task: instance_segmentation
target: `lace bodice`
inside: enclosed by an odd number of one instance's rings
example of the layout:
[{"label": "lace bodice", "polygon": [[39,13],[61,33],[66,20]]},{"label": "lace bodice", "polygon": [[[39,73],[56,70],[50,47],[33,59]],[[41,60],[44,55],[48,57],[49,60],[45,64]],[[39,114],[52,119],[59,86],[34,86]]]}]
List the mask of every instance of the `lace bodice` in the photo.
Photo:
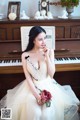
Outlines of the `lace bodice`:
[{"label": "lace bodice", "polygon": [[26,62],[27,60],[27,68],[32,77],[36,80],[42,80],[44,78],[45,80],[48,75],[47,74],[47,67],[45,61],[41,61],[40,63],[40,67],[38,69],[36,66],[33,62],[33,60],[32,62],[30,58],[31,57],[27,58]]}]

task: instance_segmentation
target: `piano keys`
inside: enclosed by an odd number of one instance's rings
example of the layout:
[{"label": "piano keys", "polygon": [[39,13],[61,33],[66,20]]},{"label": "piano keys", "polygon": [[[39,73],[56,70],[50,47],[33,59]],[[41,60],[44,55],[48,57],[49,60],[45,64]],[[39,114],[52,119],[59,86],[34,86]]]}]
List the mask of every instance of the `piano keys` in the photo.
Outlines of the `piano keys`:
[{"label": "piano keys", "polygon": [[80,63],[80,57],[66,57],[62,58],[55,58],[55,64],[71,64]]},{"label": "piano keys", "polygon": [[21,60],[19,59],[16,59],[12,60],[0,60],[0,67],[4,67],[13,66],[22,66]]},{"label": "piano keys", "polygon": [[[80,70],[80,57],[61,57],[63,58],[59,57],[61,58],[58,57],[56,59],[55,57],[54,63],[55,61],[56,70],[57,72],[64,71],[69,71]],[[10,60],[12,59],[6,58],[8,59],[0,60],[0,73],[3,74],[19,73],[23,73],[22,64],[21,60],[19,57],[17,60],[17,58]]]},{"label": "piano keys", "polygon": [[[54,60],[55,64],[73,64],[80,63],[80,57],[65,57],[63,58],[55,58],[55,62]],[[20,59],[15,59],[13,60],[0,60],[0,67],[5,66],[21,66],[22,64]]]}]

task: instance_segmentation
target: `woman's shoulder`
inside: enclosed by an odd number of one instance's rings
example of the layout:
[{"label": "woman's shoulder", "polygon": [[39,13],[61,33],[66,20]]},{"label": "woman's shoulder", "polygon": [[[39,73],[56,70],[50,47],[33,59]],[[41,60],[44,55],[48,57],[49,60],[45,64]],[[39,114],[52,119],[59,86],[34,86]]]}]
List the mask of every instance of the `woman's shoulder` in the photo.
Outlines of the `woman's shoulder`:
[{"label": "woman's shoulder", "polygon": [[25,57],[29,56],[29,52],[23,52],[21,56],[21,58],[25,58]]},{"label": "woman's shoulder", "polygon": [[54,54],[54,49],[50,49],[49,52],[50,54]]}]

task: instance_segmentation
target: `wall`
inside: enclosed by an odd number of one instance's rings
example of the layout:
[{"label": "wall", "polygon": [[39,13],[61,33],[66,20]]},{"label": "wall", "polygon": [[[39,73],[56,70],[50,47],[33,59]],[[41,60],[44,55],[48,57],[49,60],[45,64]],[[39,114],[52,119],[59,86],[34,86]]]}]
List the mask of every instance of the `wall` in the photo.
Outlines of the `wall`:
[{"label": "wall", "polygon": [[[7,16],[8,2],[9,1],[21,1],[21,7],[20,12],[22,12],[22,10],[25,10],[26,14],[30,17],[34,17],[35,13],[38,9],[38,1],[40,0],[2,0],[0,3],[0,13],[3,13],[5,17]],[[52,12],[53,16],[59,16],[63,15],[63,10],[64,12],[65,8],[63,8],[60,6],[58,6],[50,5],[50,11]],[[79,14],[80,8],[80,3],[79,6],[74,8],[74,12],[71,14],[74,16],[80,16],[80,12]],[[58,0],[49,0],[50,2],[55,1],[60,1]]]}]

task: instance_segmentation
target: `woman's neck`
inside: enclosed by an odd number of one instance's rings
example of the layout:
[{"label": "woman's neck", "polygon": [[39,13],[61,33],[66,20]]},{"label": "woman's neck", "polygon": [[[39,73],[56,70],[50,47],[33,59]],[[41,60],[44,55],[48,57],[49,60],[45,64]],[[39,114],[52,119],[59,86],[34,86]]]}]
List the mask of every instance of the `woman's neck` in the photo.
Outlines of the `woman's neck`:
[{"label": "woman's neck", "polygon": [[37,53],[38,53],[42,52],[42,49],[36,48],[34,48],[33,47],[32,52]]}]

